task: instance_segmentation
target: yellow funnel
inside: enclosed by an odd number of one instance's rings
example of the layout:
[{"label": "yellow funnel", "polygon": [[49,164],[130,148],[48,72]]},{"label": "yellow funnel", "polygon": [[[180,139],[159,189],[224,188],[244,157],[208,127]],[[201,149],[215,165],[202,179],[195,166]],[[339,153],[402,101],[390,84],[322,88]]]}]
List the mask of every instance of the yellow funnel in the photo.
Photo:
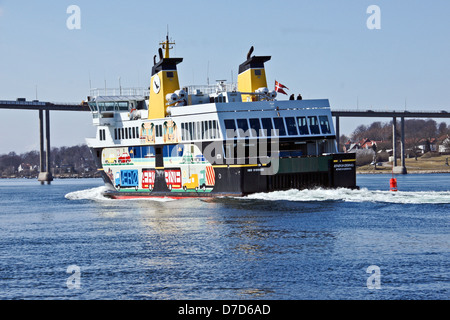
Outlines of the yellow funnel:
[{"label": "yellow funnel", "polygon": [[[253,93],[258,89],[263,87],[267,87],[267,83],[264,65],[264,63],[270,60],[272,58],[269,56],[250,56],[253,51],[253,47],[252,46],[247,56],[247,60],[239,66],[238,85],[238,91],[243,92],[249,92]],[[257,96],[243,94],[242,97],[242,101],[255,101]]]}]

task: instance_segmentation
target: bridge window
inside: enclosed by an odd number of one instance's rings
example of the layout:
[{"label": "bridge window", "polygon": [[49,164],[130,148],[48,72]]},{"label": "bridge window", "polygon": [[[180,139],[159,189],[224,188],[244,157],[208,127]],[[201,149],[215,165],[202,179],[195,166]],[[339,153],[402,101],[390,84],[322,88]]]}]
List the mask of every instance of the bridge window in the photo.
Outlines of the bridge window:
[{"label": "bridge window", "polygon": [[96,112],[98,111],[96,102],[89,102],[88,104],[91,111],[92,112]]},{"label": "bridge window", "polygon": [[318,122],[316,116],[308,116],[309,126],[311,134],[320,134],[320,130]]},{"label": "bridge window", "polygon": [[321,129],[323,134],[330,134],[331,132],[329,121],[327,116],[319,116],[319,120]]},{"label": "bridge window", "polygon": [[262,118],[261,121],[264,132],[266,137],[271,137],[272,131],[273,130],[272,119],[270,118]]},{"label": "bridge window", "polygon": [[226,119],[228,120],[224,120],[225,127],[226,131],[226,134],[227,138],[232,138],[236,137],[236,129],[235,120],[233,119]]},{"label": "bridge window", "polygon": [[247,135],[248,135],[248,130],[249,128],[247,119],[237,119],[237,126],[240,132],[239,134],[242,138],[243,137]]},{"label": "bridge window", "polygon": [[278,130],[278,135],[280,136],[284,136],[286,135],[286,131],[283,118],[274,118],[274,125],[276,130]]},{"label": "bridge window", "polygon": [[297,117],[298,126],[300,135],[309,135],[309,132],[306,117]]},{"label": "bridge window", "polygon": [[114,139],[117,140],[118,139],[117,132],[117,128],[115,128],[114,131]]},{"label": "bridge window", "polygon": [[114,111],[114,102],[105,102],[103,105],[104,111]]},{"label": "bridge window", "polygon": [[253,136],[259,137],[261,128],[260,121],[258,118],[251,118],[253,119],[249,119],[250,127],[251,128],[253,132],[252,131]]},{"label": "bridge window", "polygon": [[128,109],[128,102],[118,102],[117,101],[116,106],[119,111],[127,111]]},{"label": "bridge window", "polygon": [[297,126],[296,121],[294,117],[288,117],[286,118],[285,118],[288,134],[289,135],[298,135],[297,128]]}]

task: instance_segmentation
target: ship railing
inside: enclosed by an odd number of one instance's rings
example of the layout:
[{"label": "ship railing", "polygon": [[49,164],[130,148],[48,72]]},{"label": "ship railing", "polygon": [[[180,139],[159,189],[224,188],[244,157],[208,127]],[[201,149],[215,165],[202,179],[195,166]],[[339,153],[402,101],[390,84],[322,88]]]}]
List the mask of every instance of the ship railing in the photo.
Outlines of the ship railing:
[{"label": "ship railing", "polygon": [[237,83],[229,83],[219,82],[219,83],[212,85],[193,85],[185,87],[187,90],[189,94],[203,93],[204,94],[212,94],[222,92],[232,92],[237,90]]},{"label": "ship railing", "polygon": [[117,88],[94,88],[90,90],[90,96],[94,96],[92,97],[99,96],[137,96],[139,95],[148,97],[150,93],[149,89],[148,88],[138,87],[121,87]]}]

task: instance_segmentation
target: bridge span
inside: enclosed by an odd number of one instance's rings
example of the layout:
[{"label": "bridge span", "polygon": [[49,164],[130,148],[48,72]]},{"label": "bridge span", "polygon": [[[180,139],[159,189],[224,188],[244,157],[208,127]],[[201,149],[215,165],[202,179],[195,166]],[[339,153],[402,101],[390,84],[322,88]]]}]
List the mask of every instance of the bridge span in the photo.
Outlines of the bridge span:
[{"label": "bridge span", "polygon": [[[31,110],[38,111],[40,136],[40,172],[38,180],[43,184],[45,182],[50,183],[53,179],[50,168],[50,111],[61,111],[84,112],[91,111],[86,103],[66,103],[44,102],[36,100],[28,101],[22,98],[20,98],[15,101],[5,100],[0,100],[0,109],[21,110]],[[404,124],[405,118],[450,118],[450,112],[445,110],[437,111],[385,111],[363,110],[332,110],[332,116],[335,117],[337,142],[339,147],[340,127],[340,118],[346,117],[379,118],[393,118],[393,154],[396,155],[397,135],[397,118],[400,118],[401,135],[400,139],[401,157],[401,166],[397,166],[397,158],[394,156],[394,172],[403,174],[407,173],[405,162],[405,126]],[[44,112],[45,114],[45,132],[46,154],[44,151]],[[44,154],[47,156],[44,160]]]},{"label": "bridge span", "polygon": [[[46,181],[49,185],[53,178],[51,173],[50,160],[50,111],[75,111],[79,112],[84,111],[90,111],[88,105],[84,103],[79,104],[73,103],[64,103],[42,102],[37,100],[27,101],[22,98],[20,98],[15,101],[4,100],[0,100],[0,109],[21,110],[31,110],[38,111],[40,138],[40,171],[38,179],[43,185]],[[44,112],[45,114],[45,140],[44,137]],[[46,144],[46,154],[44,151],[44,139]],[[44,153],[46,158],[44,160]]]},{"label": "bridge span", "polygon": [[[405,174],[407,173],[405,162],[405,118],[450,118],[450,112],[445,110],[437,111],[379,111],[367,110],[363,111],[357,110],[332,110],[332,116],[335,116],[337,143],[339,147],[340,131],[340,118],[345,117],[362,117],[366,118],[370,117],[377,118],[393,118],[393,137],[394,173]],[[396,155],[397,147],[397,118],[400,118],[400,127],[401,132],[400,136],[401,164],[399,167]]]}]

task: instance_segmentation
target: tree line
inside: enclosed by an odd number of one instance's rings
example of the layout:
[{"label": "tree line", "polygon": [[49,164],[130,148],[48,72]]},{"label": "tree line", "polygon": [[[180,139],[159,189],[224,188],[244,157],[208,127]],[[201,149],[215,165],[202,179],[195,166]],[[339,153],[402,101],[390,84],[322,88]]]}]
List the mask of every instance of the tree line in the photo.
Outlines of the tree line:
[{"label": "tree line", "polygon": [[[425,140],[439,139],[439,138],[450,134],[450,126],[445,122],[438,123],[432,119],[425,120],[421,119],[407,119],[405,122],[405,147],[408,149],[416,149],[421,142]],[[392,147],[393,127],[393,121],[387,122],[376,121],[369,125],[360,125],[352,132],[350,136],[343,135],[340,137],[341,151],[343,146],[348,140],[355,143],[365,139],[369,139],[373,141],[381,141],[391,145]],[[401,135],[399,120],[397,121],[397,136],[400,140]]]},{"label": "tree line", "polygon": [[[50,158],[52,173],[56,175],[78,175],[87,176],[95,174],[97,170],[91,153],[87,145],[77,145],[79,146],[52,148],[50,154]],[[30,151],[20,154],[16,154],[14,151],[7,154],[0,155],[0,176],[5,177],[17,176],[22,177],[36,177],[40,170],[40,155],[38,151]]]}]

